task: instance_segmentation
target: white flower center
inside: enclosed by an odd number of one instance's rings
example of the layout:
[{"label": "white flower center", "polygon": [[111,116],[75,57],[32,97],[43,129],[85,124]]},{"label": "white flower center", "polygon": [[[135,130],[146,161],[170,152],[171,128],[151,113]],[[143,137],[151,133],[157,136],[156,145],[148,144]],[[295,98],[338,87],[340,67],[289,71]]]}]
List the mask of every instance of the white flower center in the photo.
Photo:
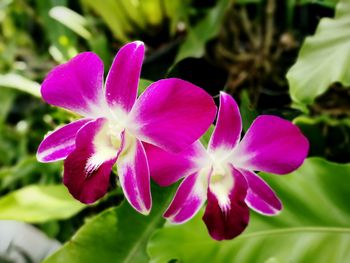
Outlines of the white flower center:
[{"label": "white flower center", "polygon": [[227,151],[222,150],[218,150],[213,152],[208,153],[206,163],[206,168],[202,168],[201,174],[208,176],[208,171],[206,174],[205,171],[213,170],[210,177],[209,187],[210,191],[216,196],[219,205],[223,212],[227,212],[230,208],[231,203],[229,198],[230,192],[234,185],[234,178],[230,169],[230,164],[227,158],[228,156]]}]

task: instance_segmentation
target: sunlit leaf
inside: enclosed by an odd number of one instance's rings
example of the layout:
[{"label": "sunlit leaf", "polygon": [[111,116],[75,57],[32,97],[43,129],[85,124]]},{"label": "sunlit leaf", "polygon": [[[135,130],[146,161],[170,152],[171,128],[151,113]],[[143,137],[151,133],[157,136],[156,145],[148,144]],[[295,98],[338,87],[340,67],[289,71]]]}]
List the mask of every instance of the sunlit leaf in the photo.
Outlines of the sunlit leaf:
[{"label": "sunlit leaf", "polygon": [[335,82],[340,82],[346,86],[350,86],[350,50],[349,46],[350,38],[350,2],[347,0],[341,0],[336,8],[335,19],[326,18],[322,18],[313,37],[307,37],[300,51],[297,61],[289,71],[287,77],[290,87],[291,98],[297,103],[308,104],[312,103],[317,96],[325,92],[330,85]]},{"label": "sunlit leaf", "polygon": [[141,5],[141,8],[147,20],[150,25],[160,25],[163,20],[164,13],[162,5],[162,1],[165,1],[163,0],[142,0],[140,1]]},{"label": "sunlit leaf", "polygon": [[40,90],[40,84],[34,81],[28,79],[22,76],[15,73],[7,73],[9,74],[1,75],[0,73],[0,88],[2,87],[15,89],[26,92],[36,97],[41,97]]},{"label": "sunlit leaf", "polygon": [[85,206],[74,199],[63,185],[31,185],[10,193],[7,195],[0,198],[0,220],[17,220],[32,223],[39,223],[59,219],[65,219],[70,217],[82,210]]},{"label": "sunlit leaf", "polygon": [[209,236],[200,215],[184,225],[169,225],[155,233],[148,245],[148,250],[152,262],[167,262],[174,259],[184,262],[224,262],[238,262],[242,263],[249,262],[319,262],[350,262],[350,207],[348,203],[350,192],[350,164],[343,165],[328,162],[318,158],[312,158],[307,160],[300,169],[286,176],[281,176],[262,174],[283,201],[284,208],[280,215],[273,217],[269,217],[258,215],[252,212],[250,224],[247,230],[239,237],[231,241],[219,242],[212,240]]},{"label": "sunlit leaf", "polygon": [[89,39],[91,36],[90,32],[86,29],[87,22],[85,18],[79,14],[72,10],[64,6],[57,6],[50,9],[49,13],[50,17],[51,17],[67,27],[73,31],[77,34],[86,39]]},{"label": "sunlit leaf", "polygon": [[58,251],[46,260],[45,263],[65,262],[76,263],[80,262],[84,263],[95,262],[135,262],[139,263],[148,262],[148,258],[145,250],[147,242],[152,233],[163,224],[162,214],[171,199],[169,199],[169,192],[173,190],[157,187],[153,187],[152,191],[153,199],[153,206],[150,215],[144,216],[132,209],[128,203],[124,202],[120,207],[108,209],[90,220],[75,234],[75,236]]},{"label": "sunlit leaf", "polygon": [[82,3],[89,7],[101,16],[112,32],[116,38],[122,41],[126,42],[130,39],[126,34],[132,30],[131,25],[128,20],[126,12],[123,12],[123,9],[120,8],[117,1],[109,0],[102,1],[90,0],[82,0]]}]

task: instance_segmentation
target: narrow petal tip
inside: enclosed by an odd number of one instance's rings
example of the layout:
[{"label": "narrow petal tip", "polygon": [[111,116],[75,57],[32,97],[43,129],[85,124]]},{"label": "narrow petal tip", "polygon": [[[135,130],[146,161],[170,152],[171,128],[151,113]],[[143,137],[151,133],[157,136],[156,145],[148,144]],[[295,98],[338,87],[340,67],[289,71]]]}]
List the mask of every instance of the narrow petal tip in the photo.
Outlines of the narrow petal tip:
[{"label": "narrow petal tip", "polygon": [[131,43],[131,44],[135,44],[136,46],[137,47],[141,46],[145,46],[143,41],[137,40],[132,42]]}]

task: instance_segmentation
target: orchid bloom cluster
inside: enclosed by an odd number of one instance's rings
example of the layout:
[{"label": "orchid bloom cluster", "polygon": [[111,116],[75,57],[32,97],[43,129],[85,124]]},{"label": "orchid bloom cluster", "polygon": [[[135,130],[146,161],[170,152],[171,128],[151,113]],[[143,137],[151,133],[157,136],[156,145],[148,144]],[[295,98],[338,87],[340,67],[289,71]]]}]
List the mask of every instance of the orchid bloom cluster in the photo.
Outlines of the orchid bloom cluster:
[{"label": "orchid bloom cluster", "polygon": [[72,195],[81,202],[89,204],[104,196],[108,190],[112,168],[116,164],[119,181],[128,202],[139,212],[146,215],[150,212],[152,202],[150,190],[150,176],[161,186],[167,186],[183,178],[172,202],[165,212],[164,217],[175,223],[182,223],[192,218],[207,201],[205,212],[203,218],[212,237],[217,240],[230,239],[241,233],[249,222],[249,207],[258,212],[267,215],[273,215],[279,212],[283,206],[273,190],[253,171],[262,171],[280,174],[288,173],[298,168],[306,157],[308,150],[308,142],[297,127],[287,121],[275,116],[259,116],[239,143],[242,125],[238,107],[232,96],[222,92],[220,96],[220,106],[215,128],[206,151],[199,139],[214,121],[217,109],[213,100],[204,90],[184,80],[173,78],[160,80],[153,83],[137,98],[138,84],[145,50],[142,42],[136,41],[123,46],[116,55],[104,84],[103,80],[104,72],[103,64],[98,56],[90,52],[83,52],[68,62],[53,69],[44,80],[41,90],[43,99],[49,104],[67,109],[83,116],[79,120],[69,123],[46,136],[38,148],[37,159],[42,162],[51,162],[64,159],[64,170],[63,181]]},{"label": "orchid bloom cluster", "polygon": [[141,96],[137,99],[138,84],[145,50],[143,43],[138,41],[127,44],[121,48],[113,62],[104,86],[103,81],[104,70],[103,64],[98,56],[90,52],[81,53],[65,64],[58,66],[50,72],[42,84],[41,91],[43,99],[49,104],[67,109],[77,113],[84,118],[66,125],[50,134],[40,144],[37,155],[38,161],[49,162],[65,159],[63,182],[75,198],[84,203],[92,203],[104,196],[108,189],[112,167],[116,163],[120,183],[127,200],[139,213],[148,214],[151,208],[150,179],[148,163],[142,142],[146,142],[168,151],[180,151],[194,142],[207,130],[215,117],[216,107],[213,100],[205,91],[190,83],[179,79],[168,79],[160,80],[151,84]]}]

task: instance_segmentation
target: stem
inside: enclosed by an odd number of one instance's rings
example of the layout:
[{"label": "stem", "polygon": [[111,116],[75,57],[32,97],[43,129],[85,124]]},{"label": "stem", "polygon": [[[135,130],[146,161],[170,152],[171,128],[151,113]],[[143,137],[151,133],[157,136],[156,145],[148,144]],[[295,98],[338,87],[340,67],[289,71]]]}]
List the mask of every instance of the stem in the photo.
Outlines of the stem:
[{"label": "stem", "polygon": [[269,54],[273,40],[274,30],[274,15],[276,7],[276,5],[275,0],[268,0],[266,8],[266,16],[265,31],[265,35],[263,47],[263,53],[266,57]]},{"label": "stem", "polygon": [[254,48],[257,48],[259,45],[259,40],[255,37],[252,29],[252,25],[248,15],[247,11],[245,7],[243,7],[240,11],[240,15],[243,29],[246,34],[248,37]]}]

